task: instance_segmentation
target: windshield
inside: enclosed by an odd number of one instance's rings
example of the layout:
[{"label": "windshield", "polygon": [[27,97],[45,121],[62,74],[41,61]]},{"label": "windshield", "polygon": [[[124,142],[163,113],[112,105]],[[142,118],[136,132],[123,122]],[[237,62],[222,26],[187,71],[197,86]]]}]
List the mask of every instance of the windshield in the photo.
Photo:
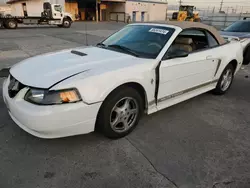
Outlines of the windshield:
[{"label": "windshield", "polygon": [[239,21],[237,22],[236,22],[231,25],[224,30],[224,31],[231,32],[250,32],[250,22],[248,21]]},{"label": "windshield", "polygon": [[161,26],[145,25],[130,25],[125,27],[105,40],[102,44],[102,46],[111,50],[116,50],[133,55],[133,54],[139,57],[150,58],[156,58],[157,56],[165,45],[166,43],[172,35],[175,29]]},{"label": "windshield", "polygon": [[60,12],[62,12],[62,8],[61,5],[54,5],[54,10]]}]

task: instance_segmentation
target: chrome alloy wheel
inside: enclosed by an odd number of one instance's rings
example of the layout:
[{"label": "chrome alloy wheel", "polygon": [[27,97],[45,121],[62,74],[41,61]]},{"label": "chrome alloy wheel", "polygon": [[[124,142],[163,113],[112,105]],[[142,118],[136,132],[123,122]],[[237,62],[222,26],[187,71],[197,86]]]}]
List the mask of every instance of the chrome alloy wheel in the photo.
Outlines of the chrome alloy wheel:
[{"label": "chrome alloy wheel", "polygon": [[125,97],[116,103],[111,112],[110,117],[110,125],[113,130],[118,133],[122,133],[127,131],[135,124],[139,111],[139,106],[136,100],[130,97]]},{"label": "chrome alloy wheel", "polygon": [[233,78],[233,71],[230,69],[229,69],[226,71],[225,72],[222,77],[221,85],[221,89],[222,91],[226,91],[228,89],[232,82]]}]

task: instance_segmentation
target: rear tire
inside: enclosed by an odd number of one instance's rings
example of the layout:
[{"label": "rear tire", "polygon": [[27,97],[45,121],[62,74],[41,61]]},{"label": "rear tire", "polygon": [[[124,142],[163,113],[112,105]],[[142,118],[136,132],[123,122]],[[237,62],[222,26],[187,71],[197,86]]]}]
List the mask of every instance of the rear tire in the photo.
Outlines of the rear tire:
[{"label": "rear tire", "polygon": [[233,82],[234,76],[234,70],[235,72],[233,65],[230,63],[224,70],[221,75],[216,87],[213,91],[214,94],[218,95],[222,95],[226,93],[230,88]]},{"label": "rear tire", "polygon": [[62,27],[63,26],[65,28],[70,28],[71,26],[72,21],[68,18],[64,18],[63,21]]},{"label": "rear tire", "polygon": [[248,65],[250,62],[250,45],[249,48],[248,46],[245,52],[244,55],[243,65]]},{"label": "rear tire", "polygon": [[0,28],[4,28],[4,24],[3,21],[0,20]]},{"label": "rear tire", "polygon": [[6,20],[6,22],[4,24],[4,26],[8,29],[16,29],[18,24],[16,20],[12,19],[10,19]]},{"label": "rear tire", "polygon": [[105,100],[99,112],[97,120],[96,128],[103,133],[106,137],[113,138],[120,138],[125,136],[132,132],[138,123],[142,113],[144,104],[143,100],[140,94],[136,89],[129,87],[123,87],[119,88],[111,93]]}]

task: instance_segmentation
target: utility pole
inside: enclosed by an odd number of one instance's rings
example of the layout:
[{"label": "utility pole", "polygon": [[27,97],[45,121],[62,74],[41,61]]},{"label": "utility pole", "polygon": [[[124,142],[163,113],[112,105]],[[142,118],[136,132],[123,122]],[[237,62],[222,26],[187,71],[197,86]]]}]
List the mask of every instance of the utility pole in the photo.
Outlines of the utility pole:
[{"label": "utility pole", "polygon": [[179,6],[183,5],[182,4],[182,0],[179,0]]},{"label": "utility pole", "polygon": [[100,21],[99,20],[99,16],[98,7],[98,0],[96,0],[96,22]]},{"label": "utility pole", "polygon": [[219,10],[221,13],[223,5],[224,1],[222,0],[221,1],[220,6],[220,10]]}]

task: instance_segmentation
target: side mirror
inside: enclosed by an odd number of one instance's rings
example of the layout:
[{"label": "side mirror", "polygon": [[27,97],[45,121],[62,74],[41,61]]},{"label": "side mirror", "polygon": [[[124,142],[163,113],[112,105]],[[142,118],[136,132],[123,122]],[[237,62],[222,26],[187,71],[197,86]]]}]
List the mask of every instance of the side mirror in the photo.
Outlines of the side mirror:
[{"label": "side mirror", "polygon": [[179,49],[175,49],[175,50],[167,52],[163,58],[164,60],[178,58],[186,57],[190,54],[189,53],[183,50]]}]

